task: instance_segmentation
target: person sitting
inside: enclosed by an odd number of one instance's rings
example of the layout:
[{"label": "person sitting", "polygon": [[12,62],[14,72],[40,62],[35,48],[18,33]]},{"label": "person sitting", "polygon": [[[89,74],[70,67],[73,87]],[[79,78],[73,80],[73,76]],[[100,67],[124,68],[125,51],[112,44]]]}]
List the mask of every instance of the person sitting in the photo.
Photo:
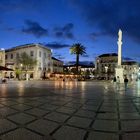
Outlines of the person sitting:
[{"label": "person sitting", "polygon": [[2,83],[6,83],[7,82],[6,78],[2,78]]}]

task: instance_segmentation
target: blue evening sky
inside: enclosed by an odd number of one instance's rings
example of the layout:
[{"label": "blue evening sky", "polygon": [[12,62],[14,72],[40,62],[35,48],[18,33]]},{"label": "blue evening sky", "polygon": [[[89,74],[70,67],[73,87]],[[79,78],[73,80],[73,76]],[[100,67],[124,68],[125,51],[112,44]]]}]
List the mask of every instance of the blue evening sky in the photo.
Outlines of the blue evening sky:
[{"label": "blue evening sky", "polygon": [[45,44],[50,47],[53,51],[53,56],[65,62],[71,61],[75,61],[75,56],[70,54],[69,49],[72,44],[76,43],[80,43],[86,47],[87,54],[80,57],[80,61],[94,61],[96,56],[105,53],[117,53],[117,47],[118,31],[120,27],[123,32],[123,44],[122,53],[124,58],[129,60],[129,58],[140,62],[140,10],[139,11],[140,4],[140,0],[132,0],[134,1],[126,0],[0,0],[0,48],[9,48],[30,43],[41,43]]}]

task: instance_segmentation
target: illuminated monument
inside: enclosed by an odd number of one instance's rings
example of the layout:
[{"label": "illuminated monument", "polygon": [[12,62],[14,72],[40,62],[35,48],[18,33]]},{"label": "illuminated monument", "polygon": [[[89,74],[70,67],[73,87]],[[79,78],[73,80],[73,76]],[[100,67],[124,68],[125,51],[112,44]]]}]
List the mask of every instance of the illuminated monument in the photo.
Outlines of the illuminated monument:
[{"label": "illuminated monument", "polygon": [[123,78],[124,74],[124,69],[122,67],[122,32],[119,28],[118,37],[118,42],[117,40],[118,48],[118,59],[117,68],[115,69],[116,73],[116,78],[118,75],[120,79],[120,83],[123,83],[124,81],[124,76]]}]

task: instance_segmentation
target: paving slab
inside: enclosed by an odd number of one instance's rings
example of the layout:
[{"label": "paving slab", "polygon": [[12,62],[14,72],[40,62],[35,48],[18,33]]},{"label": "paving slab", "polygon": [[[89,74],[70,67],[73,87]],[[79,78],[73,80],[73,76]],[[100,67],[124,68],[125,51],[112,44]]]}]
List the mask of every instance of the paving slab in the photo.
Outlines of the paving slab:
[{"label": "paving slab", "polygon": [[117,121],[107,120],[95,120],[95,121],[92,127],[93,128],[96,130],[100,130],[105,131],[115,132],[118,131],[118,122]]},{"label": "paving slab", "polygon": [[2,134],[11,130],[15,129],[17,126],[17,125],[5,119],[0,119],[0,134]]},{"label": "paving slab", "polygon": [[54,139],[59,140],[83,140],[83,139],[85,135],[86,131],[85,131],[82,129],[80,129],[68,126],[64,126],[62,127],[57,131],[56,132],[53,136]]},{"label": "paving slab", "polygon": [[120,119],[125,120],[134,120],[139,119],[140,121],[140,114],[138,112],[130,113],[124,113],[120,112]]},{"label": "paving slab", "polygon": [[78,127],[84,128],[88,128],[92,121],[92,120],[87,118],[75,117],[75,116],[71,118],[67,121],[67,124],[72,125]]},{"label": "paving slab", "polygon": [[126,121],[121,121],[121,126],[122,130],[127,132],[132,131],[140,131],[140,120],[130,120]]},{"label": "paving slab", "polygon": [[76,116],[89,118],[93,119],[95,117],[96,113],[92,111],[85,110],[81,109],[79,109],[75,114]]},{"label": "paving slab", "polygon": [[100,112],[102,113],[98,113],[97,116],[98,119],[107,119],[111,120],[116,119],[114,120],[118,119],[118,114],[116,113],[112,113],[104,112]]},{"label": "paving slab", "polygon": [[56,112],[52,112],[52,113],[47,114],[44,118],[54,121],[61,122],[63,122],[71,116],[64,114]]},{"label": "paving slab", "polygon": [[122,140],[139,140],[140,138],[140,133],[126,133],[128,134],[124,134],[122,138]]},{"label": "paving slab", "polygon": [[28,125],[27,124],[27,128],[28,128],[41,134],[46,135],[47,135],[53,132],[53,131],[60,125],[52,121],[41,119],[39,119],[33,122]]},{"label": "paving slab", "polygon": [[116,134],[110,133],[96,132],[90,132],[88,137],[87,140],[119,140],[119,136]]},{"label": "paving slab", "polygon": [[19,103],[20,104],[17,104],[10,107],[18,111],[23,111],[33,108],[31,106]]},{"label": "paving slab", "polygon": [[1,108],[0,109],[0,118],[6,117],[6,116],[14,114],[18,112],[18,111],[15,110],[10,108],[10,107],[3,106],[5,107]]},{"label": "paving slab", "polygon": [[76,110],[77,109],[66,107],[62,107],[56,110],[58,112],[65,113],[70,115],[74,113]]},{"label": "paving slab", "polygon": [[1,135],[1,140],[44,140],[42,139],[46,140],[42,137],[44,136],[39,135],[28,130],[23,128],[19,128],[21,129],[17,129],[6,134],[2,136]]},{"label": "paving slab", "polygon": [[26,111],[26,113],[39,117],[41,117],[50,112],[51,111],[44,110],[37,108],[32,108],[34,109],[30,109]]},{"label": "paving slab", "polygon": [[[129,87],[127,91],[124,91],[122,86],[117,92],[114,88],[112,84],[108,81],[93,81],[75,82],[67,81],[69,82],[53,81],[11,81],[4,85],[0,84],[1,91],[4,87],[6,91],[5,95],[0,93],[0,140],[14,140],[19,139],[24,140],[28,139],[33,140],[90,140],[96,140],[100,139],[107,140],[130,140],[128,139],[138,140],[140,136],[140,95],[138,90],[137,85]],[[20,93],[19,88],[22,87],[22,94]],[[140,84],[139,80],[137,84]]]},{"label": "paving slab", "polygon": [[35,117],[32,116],[24,113],[17,113],[17,114],[9,116],[7,118],[12,121],[19,124],[25,124],[31,121],[35,120]]}]

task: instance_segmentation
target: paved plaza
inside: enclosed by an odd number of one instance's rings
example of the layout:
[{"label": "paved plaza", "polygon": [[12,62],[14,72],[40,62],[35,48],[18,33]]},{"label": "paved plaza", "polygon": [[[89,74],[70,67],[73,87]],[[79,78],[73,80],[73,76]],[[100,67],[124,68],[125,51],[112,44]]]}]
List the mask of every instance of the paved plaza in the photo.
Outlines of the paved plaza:
[{"label": "paved plaza", "polygon": [[0,84],[0,140],[139,140],[140,138],[140,82],[132,83],[128,85],[127,91],[122,84],[118,90],[111,82],[101,81],[78,82],[74,81],[69,81],[65,82],[61,81],[9,81],[5,84]]}]

